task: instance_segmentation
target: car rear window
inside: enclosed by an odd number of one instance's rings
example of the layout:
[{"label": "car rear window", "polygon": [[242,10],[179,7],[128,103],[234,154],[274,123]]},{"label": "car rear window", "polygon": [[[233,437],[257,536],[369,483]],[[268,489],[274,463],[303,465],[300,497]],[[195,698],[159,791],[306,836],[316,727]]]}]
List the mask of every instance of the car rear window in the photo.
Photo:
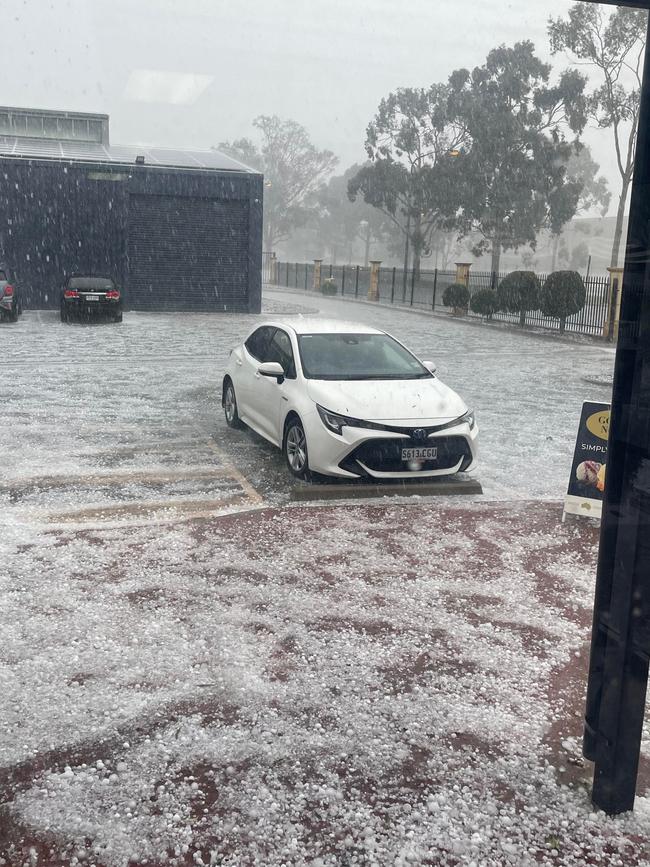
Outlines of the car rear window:
[{"label": "car rear window", "polygon": [[7,275],[5,271],[0,269],[0,281],[7,281],[8,279]]},{"label": "car rear window", "polygon": [[110,278],[94,277],[87,277],[80,276],[70,278],[67,284],[70,289],[85,289],[103,291],[114,289],[115,285]]}]

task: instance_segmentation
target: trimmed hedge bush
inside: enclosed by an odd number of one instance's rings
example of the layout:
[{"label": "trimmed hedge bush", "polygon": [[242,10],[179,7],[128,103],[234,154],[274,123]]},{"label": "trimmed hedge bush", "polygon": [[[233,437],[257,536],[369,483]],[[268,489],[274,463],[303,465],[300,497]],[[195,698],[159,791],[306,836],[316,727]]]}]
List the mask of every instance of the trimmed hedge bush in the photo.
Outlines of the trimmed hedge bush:
[{"label": "trimmed hedge bush", "polygon": [[333,278],[327,278],[322,282],[321,286],[321,290],[322,294],[331,296],[338,294],[338,286],[336,282]]},{"label": "trimmed hedge bush", "polygon": [[528,271],[513,271],[504,278],[499,285],[497,294],[499,309],[512,313],[518,313],[520,317],[520,326],[524,328],[527,311],[539,310],[540,302],[539,298],[541,287],[538,279],[534,272]]},{"label": "trimmed hedge bush", "polygon": [[444,306],[456,309],[467,310],[469,303],[470,296],[468,288],[463,284],[455,283],[450,285],[444,290],[443,297],[443,302]]},{"label": "trimmed hedge bush", "polygon": [[481,289],[472,295],[470,301],[470,307],[471,311],[487,318],[491,319],[492,315],[499,311],[499,304],[497,295],[492,289]]},{"label": "trimmed hedge bush", "polygon": [[576,271],[565,270],[551,273],[545,281],[541,294],[541,307],[543,315],[560,319],[560,333],[564,332],[567,317],[579,312],[584,306],[586,301],[586,289],[581,275]]}]

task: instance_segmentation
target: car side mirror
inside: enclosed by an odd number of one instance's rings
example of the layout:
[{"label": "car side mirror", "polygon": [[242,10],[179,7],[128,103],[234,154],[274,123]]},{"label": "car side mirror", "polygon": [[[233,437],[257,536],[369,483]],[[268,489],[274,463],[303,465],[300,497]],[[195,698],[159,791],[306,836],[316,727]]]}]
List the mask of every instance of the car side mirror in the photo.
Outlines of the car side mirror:
[{"label": "car side mirror", "polygon": [[423,365],[431,374],[435,374],[437,369],[437,367],[435,363],[431,361],[422,361]]},{"label": "car side mirror", "polygon": [[285,374],[281,364],[277,362],[264,362],[259,365],[258,370],[260,375],[277,379],[278,383],[280,383],[284,380]]}]

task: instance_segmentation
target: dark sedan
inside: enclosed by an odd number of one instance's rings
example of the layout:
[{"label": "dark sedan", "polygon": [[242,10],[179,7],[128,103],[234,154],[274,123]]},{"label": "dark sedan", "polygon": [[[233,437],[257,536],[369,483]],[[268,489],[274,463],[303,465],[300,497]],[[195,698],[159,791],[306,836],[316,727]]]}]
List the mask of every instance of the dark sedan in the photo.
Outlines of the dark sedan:
[{"label": "dark sedan", "polygon": [[60,309],[62,322],[67,322],[73,319],[104,317],[116,322],[122,322],[122,295],[120,290],[112,279],[108,277],[75,275],[68,278],[61,294]]}]

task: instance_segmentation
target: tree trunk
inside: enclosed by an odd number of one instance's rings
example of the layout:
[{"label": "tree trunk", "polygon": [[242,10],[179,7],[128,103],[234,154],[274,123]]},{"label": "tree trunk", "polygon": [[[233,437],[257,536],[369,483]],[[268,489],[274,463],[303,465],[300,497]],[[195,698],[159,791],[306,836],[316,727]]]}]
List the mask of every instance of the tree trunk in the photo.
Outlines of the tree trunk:
[{"label": "tree trunk", "polygon": [[403,272],[403,281],[402,302],[404,302],[406,297],[407,280],[407,276],[409,256],[410,228],[410,212],[407,217],[407,225],[405,235],[404,269]]},{"label": "tree trunk", "polygon": [[526,315],[527,311],[526,310],[522,310],[521,312],[520,310],[520,317],[519,324],[521,328],[524,328],[526,324]]},{"label": "tree trunk", "polygon": [[492,256],[491,267],[492,273],[497,275],[496,279],[498,283],[498,277],[500,265],[501,251],[501,245],[500,241],[493,241],[492,248]]},{"label": "tree trunk", "polygon": [[620,247],[622,236],[625,206],[627,199],[630,182],[630,178],[626,176],[624,180],[620,195],[616,218],[615,230],[611,256],[610,267],[617,267],[618,265]]},{"label": "tree trunk", "polygon": [[553,235],[552,253],[552,257],[551,272],[554,272],[556,269],[558,253],[560,241],[560,234]]},{"label": "tree trunk", "polygon": [[413,257],[412,261],[414,286],[419,286],[421,263],[421,257],[422,241],[420,232],[421,226],[421,219],[420,214],[416,215],[413,234],[414,238],[417,239],[417,243],[413,243]]},{"label": "tree trunk", "polygon": [[559,330],[562,335],[565,332],[566,322],[566,317],[560,317],[560,325]]}]

